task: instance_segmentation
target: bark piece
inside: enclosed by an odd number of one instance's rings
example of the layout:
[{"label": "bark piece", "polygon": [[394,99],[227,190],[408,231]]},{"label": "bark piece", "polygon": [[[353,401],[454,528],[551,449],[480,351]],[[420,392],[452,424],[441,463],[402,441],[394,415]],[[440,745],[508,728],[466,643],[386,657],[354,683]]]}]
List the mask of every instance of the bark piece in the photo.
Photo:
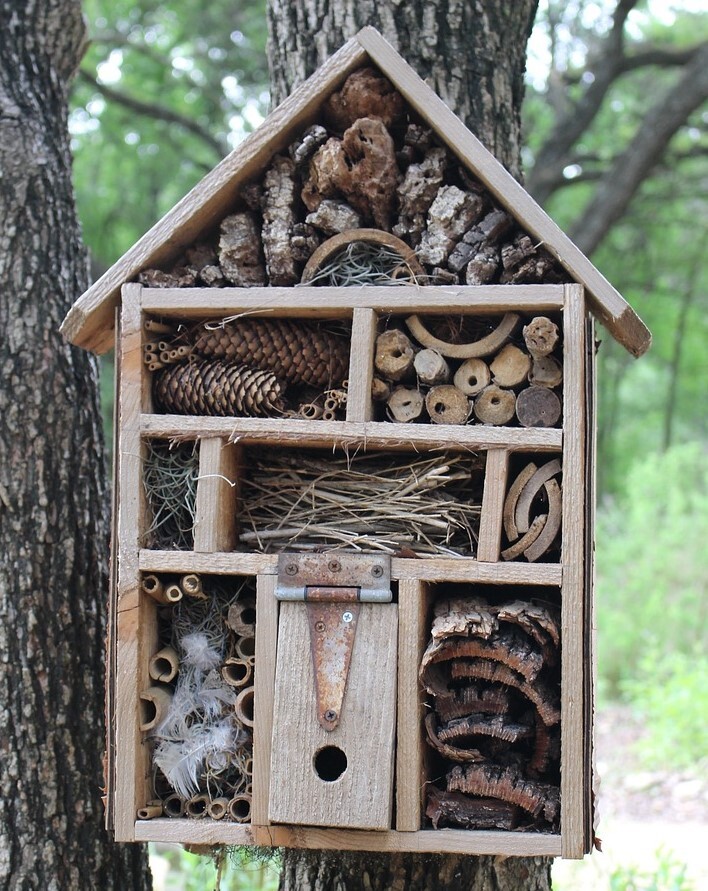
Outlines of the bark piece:
[{"label": "bark piece", "polygon": [[336,198],[339,193],[339,184],[348,174],[347,159],[340,139],[332,137],[316,151],[310,162],[308,177],[301,193],[301,198],[307,209],[313,213],[325,198]]},{"label": "bark piece", "polygon": [[437,737],[440,741],[464,749],[465,744],[470,744],[479,736],[487,736],[512,744],[530,737],[534,729],[531,724],[512,720],[508,716],[502,714],[493,716],[478,715],[461,717],[449,721],[437,728]]},{"label": "bark piece", "polygon": [[391,396],[391,388],[389,383],[375,376],[372,381],[372,399],[377,402],[384,402]]},{"label": "bark piece", "polygon": [[481,423],[498,426],[506,424],[514,418],[516,398],[512,391],[503,389],[493,384],[485,388],[475,400],[474,411],[477,418]]},{"label": "bark piece", "polygon": [[422,125],[415,123],[409,123],[404,134],[404,144],[413,147],[422,153],[427,151],[431,146],[434,139],[434,135],[432,130]]},{"label": "bark piece", "polygon": [[503,514],[503,519],[504,529],[507,539],[511,542],[516,541],[519,537],[519,531],[516,525],[516,509],[520,495],[526,485],[536,472],[538,468],[533,462],[529,462],[516,477],[508,490],[504,505]]},{"label": "bark piece", "polygon": [[421,262],[434,266],[443,264],[459,239],[479,216],[483,207],[483,200],[479,195],[464,191],[455,186],[441,186],[428,212],[427,227],[423,233],[417,253]]},{"label": "bark piece", "polygon": [[518,347],[512,344],[506,344],[490,364],[490,370],[493,376],[493,381],[497,386],[505,388],[513,388],[526,381],[531,365],[531,360],[529,355]]},{"label": "bark piece", "polygon": [[524,328],[522,332],[527,349],[533,358],[551,355],[557,344],[559,339],[559,333],[557,325],[545,316],[534,317]]},{"label": "bark piece", "polygon": [[223,272],[219,265],[209,265],[201,268],[199,275],[200,280],[208,287],[212,287],[216,288],[225,286],[227,282]]},{"label": "bark piece", "polygon": [[487,830],[495,829],[512,830],[517,826],[523,811],[514,804],[490,798],[472,798],[462,793],[441,791],[432,786],[427,795],[426,816],[431,819],[434,830],[441,825],[455,825],[466,829]]},{"label": "bark piece", "polygon": [[190,267],[177,267],[171,273],[156,269],[147,269],[138,274],[137,279],[139,283],[146,287],[159,288],[169,288],[192,287],[196,284],[197,278],[197,270]]},{"label": "bark piece", "polygon": [[424,396],[416,389],[408,387],[397,387],[391,394],[387,401],[388,410],[394,421],[402,423],[409,423],[417,420],[423,415],[425,404]]},{"label": "bark piece", "polygon": [[244,211],[227,216],[221,223],[218,253],[221,270],[229,282],[238,287],[249,287],[264,286],[266,282],[265,270],[263,260],[260,234],[255,216],[252,212]]},{"label": "bark piece", "polygon": [[211,244],[202,242],[194,245],[186,250],[185,254],[187,265],[195,268],[200,272],[206,266],[213,266],[218,262],[215,248]]},{"label": "bark piece", "polygon": [[437,424],[452,424],[461,425],[466,423],[471,410],[471,404],[468,397],[453,385],[440,385],[432,388],[428,393],[425,400],[426,407],[431,420]]},{"label": "bark piece", "polygon": [[489,640],[477,638],[449,638],[428,657],[429,664],[463,658],[472,658],[496,661],[500,662],[519,674],[530,683],[534,682],[544,665],[543,657],[526,637],[510,630],[500,632]]},{"label": "bark piece", "polygon": [[560,722],[560,710],[558,693],[556,689],[538,679],[533,683],[527,682],[523,677],[503,663],[482,659],[461,659],[450,662],[450,675],[453,680],[471,679],[484,680],[516,689],[534,705],[541,719],[546,726],[552,726]]},{"label": "bark piece", "polygon": [[523,390],[518,394],[516,402],[516,414],[520,424],[525,427],[553,427],[558,423],[561,413],[561,404],[557,395],[552,390],[545,387],[533,386]]},{"label": "bark piece", "polygon": [[247,209],[255,212],[260,211],[263,192],[262,186],[260,182],[252,182],[242,187],[239,194]]},{"label": "bark piece", "polygon": [[517,558],[521,556],[531,544],[533,544],[540,535],[544,528],[547,520],[547,514],[540,514],[535,517],[526,533],[509,547],[501,552],[501,556],[506,562]]},{"label": "bark piece", "polygon": [[307,129],[299,140],[292,143],[289,148],[289,154],[297,168],[305,167],[319,148],[327,141],[328,137],[327,131],[322,125],[316,124]]},{"label": "bark piece", "polygon": [[484,689],[468,686],[443,694],[436,694],[434,709],[440,721],[444,722],[474,714],[502,714],[507,712],[510,706],[510,693],[498,685]]},{"label": "bark piece", "polygon": [[324,199],[315,211],[307,215],[305,222],[317,228],[327,235],[333,235],[348,230],[360,228],[362,224],[361,216],[348,204],[330,199]]},{"label": "bark piece", "polygon": [[295,223],[293,227],[290,242],[290,246],[294,260],[300,264],[305,264],[320,244],[321,239],[316,229],[306,223]]},{"label": "bark piece", "polygon": [[289,157],[275,156],[264,178],[262,242],[269,282],[273,286],[291,286],[300,280],[299,270],[291,249],[292,232],[296,221],[295,212],[295,204],[297,196],[297,185],[294,162]]},{"label": "bark piece", "polygon": [[414,366],[416,374],[420,383],[427,386],[432,386],[449,382],[451,374],[450,367],[441,354],[434,350],[428,349],[424,349],[417,353],[414,358]]},{"label": "bark piece", "polygon": [[538,358],[534,358],[529,375],[529,382],[535,386],[551,388],[552,389],[557,387],[561,384],[563,376],[563,371],[560,362],[552,356],[543,356]]},{"label": "bark piece", "polygon": [[411,333],[422,346],[437,350],[442,355],[449,358],[463,359],[484,357],[497,351],[513,333],[519,321],[519,316],[515,313],[506,313],[495,330],[478,340],[467,344],[447,342],[435,337],[425,328],[419,316],[415,315],[409,316],[406,320],[406,324]]},{"label": "bark piece", "polygon": [[397,329],[391,329],[379,335],[376,340],[374,363],[376,370],[385,378],[392,381],[399,381],[413,374],[414,366],[415,350],[411,341],[404,332]]},{"label": "bark piece", "polygon": [[561,472],[560,458],[549,461],[539,467],[524,485],[517,502],[515,510],[515,523],[519,533],[524,533],[529,530],[531,505],[543,485],[554,476]]},{"label": "bark piece", "polygon": [[442,286],[459,284],[460,280],[459,276],[455,273],[442,267],[434,267],[432,270],[428,280],[428,283],[432,285],[442,285]]},{"label": "bark piece", "polygon": [[429,712],[425,719],[425,725],[428,743],[445,758],[458,763],[462,762],[485,761],[485,755],[477,749],[473,748],[459,748],[440,740],[437,731],[437,719],[434,712]]},{"label": "bark piece", "polygon": [[560,792],[557,786],[526,779],[519,771],[509,767],[504,767],[488,764],[481,765],[469,764],[464,767],[456,766],[447,775],[447,791],[458,791],[485,797],[499,798],[517,805],[533,815],[554,826],[558,823],[560,812]]},{"label": "bark piece", "polygon": [[490,371],[488,365],[483,359],[473,358],[464,361],[457,370],[453,379],[455,386],[468,396],[473,396],[481,392],[490,383]]},{"label": "bark piece", "polygon": [[351,205],[367,219],[372,219],[379,228],[389,231],[395,196],[398,174],[393,141],[382,121],[373,117],[361,117],[344,133],[342,145],[351,168],[347,167],[347,174],[340,183],[340,189]]},{"label": "bark piece", "polygon": [[548,501],[548,517],[541,534],[525,551],[524,555],[529,562],[534,562],[544,555],[552,545],[561,527],[562,510],[560,485],[552,479],[544,484]]},{"label": "bark piece", "polygon": [[384,77],[374,68],[364,68],[356,71],[348,77],[341,89],[331,95],[323,106],[323,113],[327,122],[331,128],[342,132],[358,119],[367,116],[374,116],[380,118],[387,128],[397,124],[405,114],[405,103],[402,96],[398,93],[388,79]]},{"label": "bark piece", "polygon": [[469,285],[482,285],[490,282],[495,279],[500,263],[500,253],[498,248],[494,245],[490,245],[478,251],[466,266],[466,283]]},{"label": "bark piece", "polygon": [[412,163],[407,169],[403,179],[397,189],[399,209],[399,218],[393,232],[400,237],[408,238],[413,244],[418,244],[426,224],[426,217],[443,183],[447,160],[445,149],[433,148],[428,151],[421,163]]}]

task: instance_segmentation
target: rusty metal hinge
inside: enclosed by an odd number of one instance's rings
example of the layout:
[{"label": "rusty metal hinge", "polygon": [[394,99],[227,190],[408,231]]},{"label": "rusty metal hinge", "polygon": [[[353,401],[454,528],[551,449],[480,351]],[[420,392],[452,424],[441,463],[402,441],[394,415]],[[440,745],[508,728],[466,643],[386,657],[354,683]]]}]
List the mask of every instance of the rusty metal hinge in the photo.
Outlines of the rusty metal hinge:
[{"label": "rusty metal hinge", "polygon": [[310,647],[314,673],[318,723],[327,731],[334,730],[338,725],[342,710],[360,610],[361,602],[388,603],[392,598],[390,579],[390,558],[385,555],[355,554],[330,554],[281,554],[279,558],[276,597],[281,600],[305,602],[310,632]]}]

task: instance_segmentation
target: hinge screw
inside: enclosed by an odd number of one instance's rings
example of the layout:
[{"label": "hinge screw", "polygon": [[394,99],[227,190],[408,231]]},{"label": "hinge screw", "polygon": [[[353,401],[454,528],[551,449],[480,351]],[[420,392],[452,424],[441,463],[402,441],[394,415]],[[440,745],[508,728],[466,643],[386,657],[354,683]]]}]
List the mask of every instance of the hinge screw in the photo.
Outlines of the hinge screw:
[{"label": "hinge screw", "polygon": [[329,570],[333,572],[339,572],[341,569],[341,563],[337,560],[331,560],[328,564]]},{"label": "hinge screw", "polygon": [[296,564],[290,563],[285,566],[285,574],[289,576],[295,576],[298,572],[298,568]]},{"label": "hinge screw", "polygon": [[329,708],[324,714],[324,719],[328,722],[333,722],[337,717],[337,712]]},{"label": "hinge screw", "polygon": [[353,619],[353,615],[351,612],[347,611],[345,613],[344,611],[342,618],[345,623],[351,623]]},{"label": "hinge screw", "polygon": [[374,565],[371,569],[371,575],[375,578],[379,578],[383,576],[384,572],[383,568],[379,565]]},{"label": "hinge screw", "polygon": [[319,633],[321,633],[325,631],[325,626],[324,622],[321,621],[317,621],[315,625],[315,630]]}]

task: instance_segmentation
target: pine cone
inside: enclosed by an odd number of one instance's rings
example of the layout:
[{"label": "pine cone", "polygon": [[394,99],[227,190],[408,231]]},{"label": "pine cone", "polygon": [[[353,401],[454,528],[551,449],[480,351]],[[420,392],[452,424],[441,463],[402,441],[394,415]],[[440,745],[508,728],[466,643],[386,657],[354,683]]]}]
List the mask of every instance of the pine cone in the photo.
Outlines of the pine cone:
[{"label": "pine cone", "polygon": [[298,384],[308,384],[318,387],[336,386],[348,375],[349,347],[347,341],[315,326],[289,320],[242,319],[210,330],[202,326],[196,332],[195,351],[208,358],[222,358],[251,367],[275,372],[279,379]]},{"label": "pine cone", "polygon": [[280,412],[284,408],[280,397],[285,388],[272,373],[218,360],[212,361],[207,360],[177,364],[166,368],[155,375],[154,394],[158,403],[165,411],[180,414],[195,414],[215,416],[271,416]]}]

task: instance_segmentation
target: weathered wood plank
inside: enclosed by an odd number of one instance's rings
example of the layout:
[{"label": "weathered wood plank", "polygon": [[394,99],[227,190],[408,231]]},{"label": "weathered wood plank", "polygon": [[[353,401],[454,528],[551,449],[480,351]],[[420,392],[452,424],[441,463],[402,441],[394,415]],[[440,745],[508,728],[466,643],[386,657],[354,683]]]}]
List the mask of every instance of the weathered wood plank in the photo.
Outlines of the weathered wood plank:
[{"label": "weathered wood plank", "polygon": [[423,720],[422,692],[418,678],[420,662],[427,638],[425,585],[416,579],[399,581],[398,598],[399,615],[397,744],[396,759],[396,829],[400,832],[414,832],[420,829],[423,810],[424,764]]},{"label": "weathered wood plank", "polygon": [[505,448],[514,451],[558,452],[562,444],[562,430],[552,428],[513,428],[478,425],[424,425],[369,422],[311,421],[295,419],[229,418],[151,414],[142,415],[141,432],[146,436],[195,438],[202,435],[223,436],[242,444],[274,444],[326,448],[336,445],[352,448],[358,446],[409,452],[418,448],[429,449],[447,448],[456,450]]},{"label": "weathered wood plank", "polygon": [[585,310],[582,286],[567,285],[566,307],[563,314],[564,332],[564,431],[562,499],[562,549],[563,581],[561,591],[562,648],[561,657],[561,816],[562,856],[568,858],[581,858],[585,852],[585,781],[582,775],[585,763],[584,702],[584,625],[585,487]]},{"label": "weathered wood plank", "polygon": [[548,312],[561,309],[563,304],[563,285],[428,286],[399,285],[338,288],[322,286],[208,289],[204,288],[143,288],[142,303],[144,311],[168,317],[199,317],[219,318],[243,311],[258,314],[294,317],[348,316],[353,308],[371,308],[378,312],[421,313],[427,310],[437,312],[503,313],[509,311]]},{"label": "weathered wood plank", "polygon": [[[269,818],[274,823],[317,825],[384,830],[391,827],[392,817],[396,690],[397,609],[395,604],[361,603],[344,699],[338,727],[325,731],[318,722],[316,712],[315,678],[310,651],[310,632],[305,604],[284,602],[280,609],[273,734],[277,743],[272,750]],[[326,781],[313,770],[313,760],[318,752],[331,746],[344,752],[346,768],[337,779]]]},{"label": "weathered wood plank", "polygon": [[375,312],[368,308],[355,308],[353,314],[348,396],[346,416],[348,422],[370,422],[373,418],[373,405],[371,391],[373,375],[373,365],[374,347],[378,320]]},{"label": "weathered wood plank", "polygon": [[492,449],[487,452],[485,471],[483,496],[477,556],[480,561],[493,563],[499,560],[504,502],[506,495],[509,460],[509,451],[504,449]]},{"label": "weathered wood plank", "polygon": [[220,552],[232,550],[237,544],[236,508],[238,495],[240,447],[221,437],[203,437],[199,445],[199,473],[197,487],[194,532],[194,550],[198,552]]},{"label": "weathered wood plank", "polygon": [[275,597],[276,575],[259,575],[257,579],[256,598],[256,621],[254,691],[253,766],[253,787],[251,821],[253,825],[267,825],[270,782],[270,769],[273,739],[273,715],[278,623],[278,602]]}]

